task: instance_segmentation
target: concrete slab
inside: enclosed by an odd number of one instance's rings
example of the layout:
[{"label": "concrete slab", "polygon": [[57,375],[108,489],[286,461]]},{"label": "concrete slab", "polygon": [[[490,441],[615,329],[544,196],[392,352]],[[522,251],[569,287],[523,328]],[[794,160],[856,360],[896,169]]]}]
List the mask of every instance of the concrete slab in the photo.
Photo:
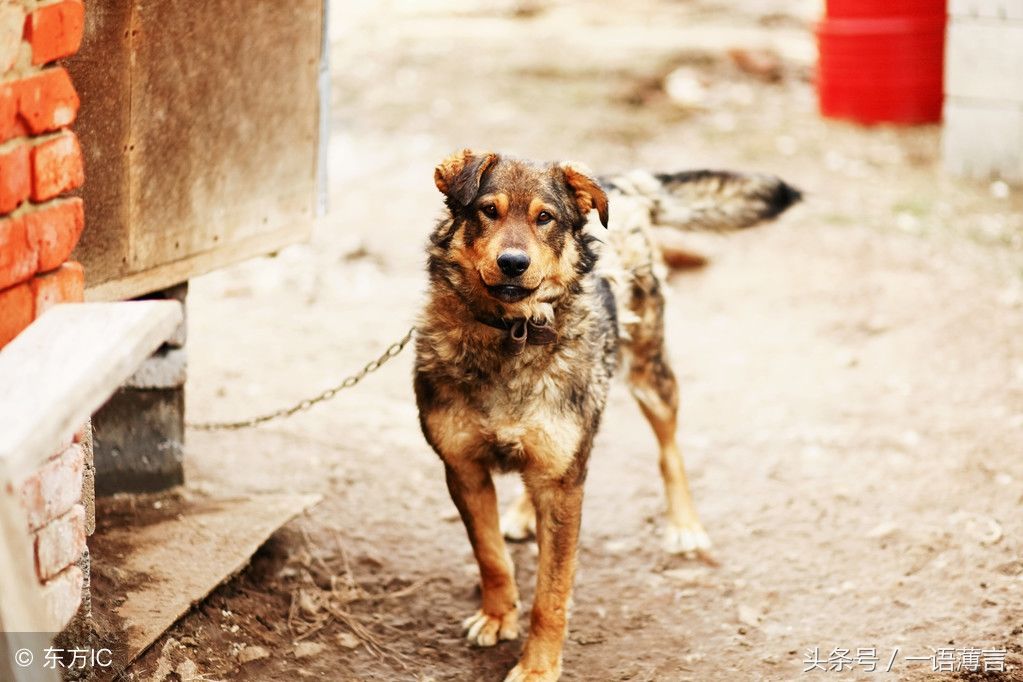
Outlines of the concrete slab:
[{"label": "concrete slab", "polygon": [[118,496],[97,501],[97,530],[89,542],[92,559],[92,602],[97,635],[103,645],[113,650],[114,668],[121,670],[151,645],[167,628],[224,581],[243,569],[256,551],[276,529],[320,501],[320,495],[258,494],[239,497],[207,497],[187,490],[171,494],[144,496]]}]

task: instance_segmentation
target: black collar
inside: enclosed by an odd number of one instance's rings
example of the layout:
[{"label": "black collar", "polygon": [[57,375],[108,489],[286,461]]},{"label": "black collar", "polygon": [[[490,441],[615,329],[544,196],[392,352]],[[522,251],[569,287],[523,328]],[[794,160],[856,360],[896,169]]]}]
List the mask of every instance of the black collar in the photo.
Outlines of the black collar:
[{"label": "black collar", "polygon": [[539,324],[525,318],[518,318],[510,319],[487,316],[476,315],[475,319],[482,324],[506,332],[502,346],[504,351],[511,355],[519,355],[524,351],[525,345],[547,345],[555,343],[558,339],[558,333],[550,323]]}]

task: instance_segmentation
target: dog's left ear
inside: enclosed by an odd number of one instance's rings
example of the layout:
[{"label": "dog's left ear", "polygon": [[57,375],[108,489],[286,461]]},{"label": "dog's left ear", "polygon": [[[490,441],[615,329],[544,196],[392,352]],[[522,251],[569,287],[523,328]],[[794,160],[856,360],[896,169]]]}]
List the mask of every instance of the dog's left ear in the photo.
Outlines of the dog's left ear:
[{"label": "dog's left ear", "polygon": [[596,209],[601,223],[605,228],[608,226],[609,216],[608,197],[597,181],[581,165],[570,163],[562,163],[561,167],[566,183],[574,193],[576,205],[583,216],[587,215],[591,209]]},{"label": "dog's left ear", "polygon": [[437,188],[448,197],[462,206],[468,206],[476,196],[479,190],[483,175],[490,166],[499,159],[498,155],[493,153],[477,153],[469,149],[465,149],[449,156],[436,167],[434,177]]}]

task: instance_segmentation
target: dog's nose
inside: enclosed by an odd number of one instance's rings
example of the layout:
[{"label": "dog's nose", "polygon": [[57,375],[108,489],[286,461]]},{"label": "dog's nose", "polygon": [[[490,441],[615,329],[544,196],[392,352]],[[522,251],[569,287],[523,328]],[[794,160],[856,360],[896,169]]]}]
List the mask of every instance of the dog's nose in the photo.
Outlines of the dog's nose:
[{"label": "dog's nose", "polygon": [[517,277],[527,270],[530,264],[530,258],[526,253],[520,250],[508,250],[501,253],[497,259],[497,263],[502,273],[509,277]]}]

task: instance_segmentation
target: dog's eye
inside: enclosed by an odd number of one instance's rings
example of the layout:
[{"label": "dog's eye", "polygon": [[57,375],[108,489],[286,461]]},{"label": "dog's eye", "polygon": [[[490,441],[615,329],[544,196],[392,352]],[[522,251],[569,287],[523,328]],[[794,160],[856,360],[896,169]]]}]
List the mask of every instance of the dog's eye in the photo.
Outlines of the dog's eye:
[{"label": "dog's eye", "polygon": [[498,216],[498,210],[495,204],[488,204],[483,206],[481,210],[485,216],[492,219],[496,219]]},{"label": "dog's eye", "polygon": [[553,220],[553,216],[549,212],[545,211],[541,211],[537,216],[536,221],[538,225],[545,225],[549,223]]}]

